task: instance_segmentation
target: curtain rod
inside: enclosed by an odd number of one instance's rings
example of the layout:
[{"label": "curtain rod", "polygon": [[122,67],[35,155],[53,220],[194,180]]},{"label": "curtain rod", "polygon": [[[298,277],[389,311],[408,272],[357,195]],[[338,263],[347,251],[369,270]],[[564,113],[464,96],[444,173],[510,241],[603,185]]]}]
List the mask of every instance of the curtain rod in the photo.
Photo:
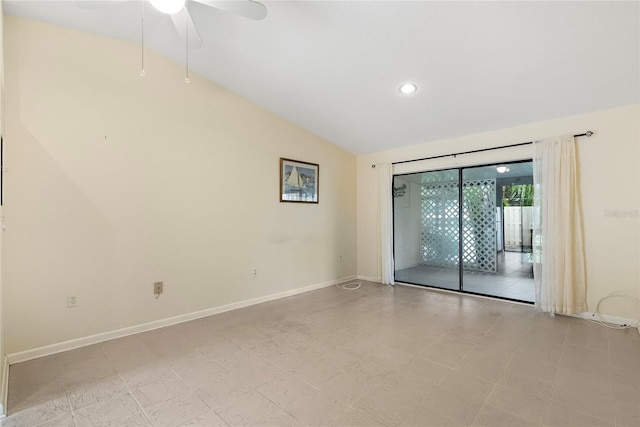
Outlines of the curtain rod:
[{"label": "curtain rod", "polygon": [[[530,145],[534,143],[533,141],[528,141],[530,142],[526,142],[508,145],[488,148],[455,153],[441,155],[423,158],[393,162],[392,165],[414,162],[434,159],[448,157],[452,156],[455,157],[459,155],[469,154],[501,149],[515,147],[519,146]],[[595,134],[591,131],[586,131],[585,133],[572,135],[575,137],[580,137],[584,136],[589,137]],[[375,164],[373,164],[371,168],[375,168]]]}]

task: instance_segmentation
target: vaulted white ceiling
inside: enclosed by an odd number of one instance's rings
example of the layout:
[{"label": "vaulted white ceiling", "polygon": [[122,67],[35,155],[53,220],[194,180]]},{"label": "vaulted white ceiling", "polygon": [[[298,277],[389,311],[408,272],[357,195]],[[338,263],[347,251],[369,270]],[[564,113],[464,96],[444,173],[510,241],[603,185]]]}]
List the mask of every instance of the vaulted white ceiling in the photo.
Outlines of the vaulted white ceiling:
[{"label": "vaulted white ceiling", "polygon": [[[202,46],[189,52],[190,69],[357,155],[361,154],[545,120],[640,102],[640,1],[514,1],[510,2],[398,1],[262,1],[269,13],[263,21],[254,21],[188,0],[187,4],[203,41]],[[69,0],[4,0],[5,13],[140,43],[141,3],[137,0],[86,10]],[[178,63],[184,65],[185,43],[177,34],[169,17],[145,7],[145,45]],[[410,97],[400,94],[398,87],[407,80],[417,83],[418,91]],[[132,64],[133,77],[140,64]]]}]

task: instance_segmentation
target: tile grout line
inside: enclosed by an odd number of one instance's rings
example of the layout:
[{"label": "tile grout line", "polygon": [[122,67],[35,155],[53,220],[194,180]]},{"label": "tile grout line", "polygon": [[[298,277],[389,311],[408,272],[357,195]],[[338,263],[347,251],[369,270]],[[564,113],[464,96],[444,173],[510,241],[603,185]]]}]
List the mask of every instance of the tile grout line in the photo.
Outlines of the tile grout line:
[{"label": "tile grout line", "polygon": [[110,365],[116,373],[116,375],[124,385],[128,393],[124,393],[130,395],[136,404],[143,416],[152,427],[153,425],[150,419],[146,412],[138,400],[134,395],[133,390],[129,386],[122,376],[120,372],[117,371],[113,365],[113,362],[104,351],[104,348],[101,348],[102,351],[107,360],[109,360]]},{"label": "tile grout line", "polygon": [[[498,385],[506,387],[505,393],[508,390],[515,390],[527,394],[528,388],[521,388],[522,384],[528,385],[528,383],[521,383],[515,378],[516,382],[509,380],[504,384],[499,384],[500,378],[504,376],[507,371],[507,367],[515,361],[520,350],[525,348],[526,340],[517,338],[518,333],[511,334],[511,332],[516,332],[520,331],[520,326],[527,327],[526,331],[533,332],[537,332],[536,337],[536,341],[543,345],[543,348],[547,348],[547,345],[560,346],[559,353],[556,349],[547,357],[543,357],[539,360],[544,360],[549,361],[549,368],[544,368],[541,372],[542,378],[549,378],[545,383],[549,384],[551,390],[557,390],[560,378],[563,384],[567,381],[573,381],[573,375],[566,377],[563,373],[562,377],[559,369],[561,361],[565,367],[573,362],[565,356],[570,355],[574,357],[579,357],[581,346],[572,343],[581,343],[585,342],[590,343],[600,335],[588,334],[584,336],[582,328],[575,328],[574,324],[565,322],[563,319],[557,319],[553,322],[548,322],[546,318],[543,319],[538,316],[533,316],[527,315],[521,319],[527,319],[527,322],[516,322],[511,328],[509,325],[514,318],[509,313],[518,314],[509,310],[504,311],[500,310],[499,316],[487,327],[482,323],[477,325],[487,329],[480,334],[478,334],[481,330],[474,331],[474,319],[481,320],[487,324],[490,319],[483,315],[483,308],[480,307],[470,310],[476,304],[463,304],[466,298],[462,299],[457,303],[448,298],[444,298],[446,303],[450,301],[452,310],[458,305],[460,311],[459,318],[467,321],[466,324],[472,328],[462,326],[459,330],[465,339],[455,338],[467,343],[466,337],[471,339],[470,346],[460,359],[461,361],[468,352],[482,348],[489,350],[493,349],[504,353],[499,359],[505,361],[500,364],[486,364],[488,369],[487,373],[492,380],[480,379],[491,384],[490,388],[488,388],[481,407],[495,407],[488,402],[489,396],[496,391]],[[422,305],[422,311],[419,306],[414,304],[415,308],[411,307],[411,311],[400,314],[398,310],[402,308],[409,307],[408,301],[410,301],[414,292],[398,291],[390,299],[389,295],[376,292],[376,297],[381,297],[382,305],[384,309],[384,315],[380,319],[391,322],[388,324],[396,326],[374,329],[366,328],[366,323],[358,322],[358,317],[346,318],[344,307],[335,304],[334,300],[326,299],[328,302],[327,309],[318,309],[313,313],[318,313],[313,319],[313,323],[317,322],[320,327],[316,328],[310,325],[296,324],[294,320],[297,315],[293,314],[283,319],[281,318],[276,322],[270,322],[269,326],[282,322],[285,326],[283,330],[287,329],[286,319],[292,321],[290,330],[305,334],[312,340],[327,337],[331,334],[345,334],[333,340],[327,340],[331,343],[331,347],[337,350],[342,349],[359,349],[360,345],[353,346],[349,345],[348,337],[353,337],[362,338],[362,350],[369,356],[374,356],[379,353],[374,349],[377,342],[378,346],[384,344],[384,349],[388,348],[395,351],[391,352],[384,351],[384,354],[380,353],[380,362],[383,363],[390,361],[395,362],[388,366],[394,369],[390,372],[386,368],[378,369],[375,364],[366,364],[360,374],[368,375],[365,372],[379,372],[372,377],[384,378],[372,388],[367,390],[362,390],[358,392],[358,396],[352,400],[342,399],[341,402],[350,401],[349,405],[340,406],[341,411],[332,412],[331,416],[336,420],[341,419],[351,407],[352,408],[367,395],[383,388],[387,385],[391,383],[392,379],[401,372],[405,363],[404,354],[408,355],[410,360],[414,358],[426,360],[437,365],[442,364],[427,358],[423,357],[422,353],[428,348],[433,346],[433,342],[429,339],[423,342],[428,342],[423,349],[417,352],[404,350],[404,348],[410,348],[415,350],[416,346],[407,346],[410,342],[399,342],[400,347],[394,347],[391,337],[402,336],[411,339],[416,335],[407,329],[407,334],[406,336],[399,332],[404,327],[408,326],[407,322],[412,319],[416,321],[425,321],[424,316],[420,313],[425,309],[429,310],[429,302],[425,301]],[[248,331],[260,322],[256,320],[250,321],[251,317],[248,315],[242,319],[247,319],[238,330],[240,334],[236,340],[240,344],[240,350],[248,354],[252,354],[256,361],[262,361],[267,365],[278,369],[278,372],[284,372],[284,375],[290,375],[298,381],[309,386],[310,390],[318,390],[326,396],[331,396],[327,393],[324,393],[321,385],[317,386],[313,384],[293,373],[296,368],[287,369],[286,362],[292,359],[287,358],[287,350],[280,356],[279,348],[286,349],[290,349],[305,355],[299,362],[297,358],[293,359],[302,366],[308,363],[319,363],[326,364],[319,359],[321,356],[316,356],[296,350],[285,343],[276,342],[275,353],[273,348],[269,347],[258,348],[259,343],[256,345],[253,341],[253,335]],[[619,423],[624,413],[626,406],[621,409],[616,404],[617,400],[613,391],[614,384],[613,379],[613,359],[612,343],[619,342],[611,340],[608,334],[607,353],[607,358],[594,356],[593,361],[601,360],[606,362],[607,370],[606,374],[610,381],[606,388],[597,387],[601,392],[614,397],[611,400],[614,406],[613,411],[613,419],[615,423]],[[576,416],[580,414],[591,419],[599,419],[599,417],[574,409],[572,400],[569,404],[565,404],[560,401],[548,399],[550,398],[542,396],[543,402],[533,405],[543,411],[542,418],[543,423],[549,423],[560,409],[556,406],[555,411],[549,411],[551,403],[560,407],[564,408],[568,411],[575,411]],[[174,368],[168,365],[171,361],[180,359],[182,356],[173,351],[169,352],[164,351],[164,347],[149,347],[147,341],[141,342],[153,355],[159,349],[163,354],[167,353],[166,356],[157,360],[162,366],[166,366],[172,374],[176,376],[179,380],[184,382],[184,378],[177,374],[176,369],[179,369],[181,365]],[[308,378],[317,378],[321,379],[320,384],[330,380],[340,373],[348,372],[329,363],[330,369],[317,365],[317,372]],[[126,395],[130,395],[134,400],[138,409],[142,414],[146,421],[150,423],[150,419],[138,400],[133,395],[134,390],[124,380],[124,378],[119,371],[114,369],[114,361],[107,357],[112,369],[116,375],[120,382],[124,383],[124,388],[126,391]],[[222,366],[210,355],[198,347],[199,340],[195,339],[189,339],[189,345],[185,350],[188,355],[192,353],[203,355],[203,364],[207,360],[211,361],[217,366]],[[297,419],[282,406],[276,403],[261,392],[256,390],[273,379],[255,387],[250,387],[250,390],[254,390],[277,408],[283,412],[278,415],[288,414],[293,419]],[[331,320],[331,313],[337,314],[341,319],[344,317],[344,324],[341,328],[333,329],[325,334],[327,328],[322,326],[322,318],[332,328],[336,328],[336,322]],[[454,366],[442,365],[446,367],[446,371],[436,384],[446,388],[456,393],[454,390],[441,384],[445,378],[453,372],[460,372],[456,368],[457,361]],[[65,394],[66,401],[69,406],[70,413],[73,424],[77,425],[76,420],[76,412],[72,407],[70,399],[71,395],[63,383],[62,387]],[[67,362],[67,365],[79,362],[78,356],[74,354],[68,357],[52,360],[56,367],[61,363]],[[433,322],[447,322],[447,319],[455,319],[454,311],[447,308],[439,319],[432,319]],[[251,314],[255,320],[257,315],[270,319],[277,319],[271,312],[262,311],[258,311]],[[366,314],[372,304],[359,304],[352,309],[357,308],[358,312]],[[72,377],[80,380],[91,375],[84,369],[77,375],[71,371]],[[627,358],[616,358],[622,361],[616,366],[623,367],[635,366],[628,363]],[[581,364],[574,366],[572,365],[565,369],[569,369],[573,372],[579,372],[572,369],[585,368],[591,364]],[[202,333],[197,330],[190,331],[181,329],[179,330],[189,334],[189,337],[195,337],[195,333]],[[420,402],[425,403],[431,394],[426,393],[420,396]],[[434,323],[433,331],[439,331],[443,325]],[[273,336],[268,334],[262,342],[273,340]],[[218,412],[205,402],[206,406],[214,413],[219,416]],[[572,331],[580,332],[576,339],[571,337]],[[514,414],[509,410],[501,409],[500,410],[515,416],[521,417],[520,415]],[[513,367],[517,369],[519,365],[522,369],[527,367],[517,362]],[[466,347],[460,347],[457,351],[455,347],[450,350],[456,350],[455,354],[459,353]],[[499,368],[500,372],[498,376],[494,378],[495,368]],[[448,411],[441,412],[442,417],[448,418]],[[492,304],[484,303],[485,309],[489,309]],[[106,348],[100,347],[104,356],[106,356]],[[582,351],[591,351],[590,347],[584,347]],[[447,336],[438,332],[439,339]],[[238,402],[238,408],[242,408],[241,398]],[[471,421],[478,419],[478,413],[476,413]],[[308,347],[316,350],[311,353],[316,354],[318,349],[314,347]],[[503,334],[501,335],[501,331],[506,332],[510,332],[508,336]],[[118,353],[119,354],[127,348],[121,347]],[[620,335],[615,335],[621,341],[624,337]],[[366,337],[356,332],[362,330]],[[337,362],[343,359],[339,357],[333,359]],[[511,339],[512,343],[509,343],[509,336],[517,337]],[[379,376],[382,372],[387,372],[386,376]],[[58,374],[56,377],[61,381],[62,375]],[[457,387],[457,383],[452,382],[451,386]],[[578,376],[574,380],[581,384]],[[325,375],[334,374],[330,377],[325,379]],[[267,360],[267,358],[274,360],[280,364]],[[482,391],[481,383],[477,391]],[[526,358],[521,360],[518,356],[518,360],[526,362]],[[531,325],[538,325],[536,330]],[[362,355],[355,360],[362,360]],[[537,391],[542,391],[542,388],[536,388]],[[227,346],[223,346],[220,350],[224,350]],[[290,354],[297,357],[298,353]],[[486,354],[491,356],[491,350]],[[269,418],[272,415],[268,415],[263,418]],[[371,316],[364,316],[368,320]],[[205,325],[209,323],[202,323],[198,325]],[[247,347],[248,343],[254,347]],[[343,383],[339,382],[334,385],[339,385]],[[625,346],[619,348],[626,350]],[[356,416],[355,411],[354,413],[350,416]],[[497,349],[493,344],[497,343]],[[77,353],[81,356],[85,353]],[[286,385],[285,381],[280,385]],[[199,387],[188,387],[196,389]],[[311,374],[315,371],[308,371]],[[256,352],[259,350],[264,350],[261,352]],[[222,367],[226,373],[226,368]],[[277,378],[281,378],[280,373]],[[274,394],[274,399],[278,396]],[[608,408],[606,413],[610,413]],[[364,411],[365,415],[369,411]],[[629,346],[630,349],[636,348]],[[507,349],[503,352],[502,348]],[[294,312],[298,313],[299,309]],[[346,332],[348,329],[351,333]],[[42,375],[37,376],[39,379]],[[515,306],[511,303],[511,307]],[[282,369],[279,365],[283,365]],[[301,408],[305,408],[304,404]],[[588,342],[583,340],[588,339]],[[285,364],[281,363],[283,360]],[[501,395],[503,391],[501,388]],[[65,417],[69,415],[62,415]]]}]

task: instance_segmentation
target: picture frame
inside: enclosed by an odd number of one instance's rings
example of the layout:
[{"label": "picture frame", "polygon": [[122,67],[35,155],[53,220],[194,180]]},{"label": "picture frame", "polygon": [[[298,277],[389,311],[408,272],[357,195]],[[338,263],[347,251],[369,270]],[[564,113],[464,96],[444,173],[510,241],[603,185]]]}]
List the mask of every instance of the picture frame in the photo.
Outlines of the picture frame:
[{"label": "picture frame", "polygon": [[295,203],[310,203],[315,204],[319,203],[319,164],[301,161],[285,158],[280,158],[280,202]]}]

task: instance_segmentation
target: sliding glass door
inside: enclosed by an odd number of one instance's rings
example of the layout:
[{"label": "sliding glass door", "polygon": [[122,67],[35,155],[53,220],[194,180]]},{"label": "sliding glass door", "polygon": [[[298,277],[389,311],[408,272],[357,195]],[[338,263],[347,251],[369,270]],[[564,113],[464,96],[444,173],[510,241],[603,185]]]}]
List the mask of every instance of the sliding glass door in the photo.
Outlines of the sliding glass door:
[{"label": "sliding glass door", "polygon": [[533,272],[530,253],[531,241],[532,162],[515,162],[507,164],[452,169],[394,176],[394,241],[395,281],[492,296],[522,301],[533,302]]}]

